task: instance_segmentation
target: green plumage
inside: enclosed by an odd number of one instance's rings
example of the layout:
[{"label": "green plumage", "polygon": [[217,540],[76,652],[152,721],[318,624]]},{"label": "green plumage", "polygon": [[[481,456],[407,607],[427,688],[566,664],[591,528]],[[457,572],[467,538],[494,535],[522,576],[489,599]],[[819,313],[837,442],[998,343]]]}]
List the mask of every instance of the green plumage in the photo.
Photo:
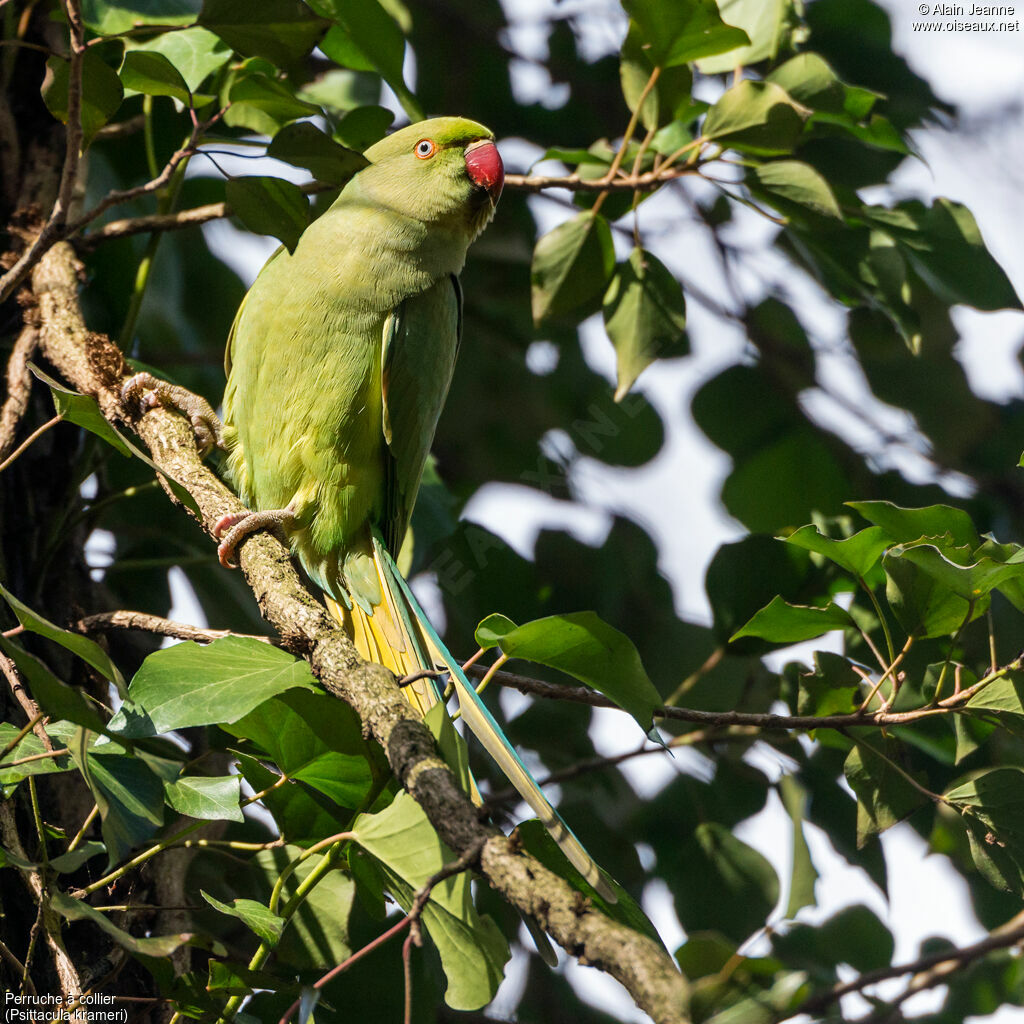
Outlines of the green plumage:
[{"label": "green plumage", "polygon": [[[501,162],[487,128],[461,118],[438,118],[404,128],[366,151],[370,163],[351,180],[332,207],[304,232],[293,254],[281,249],[266,264],[239,310],[228,346],[228,383],[224,399],[228,473],[251,510],[278,514],[252,518],[253,523],[281,522],[305,571],[334,600],[327,603],[363,655],[404,676],[441,666],[451,675],[464,719],[581,873],[608,901],[616,899],[595,864],[553,809],[418,606],[394,562],[405,536],[436,425],[449,387],[461,334],[462,303],[458,280],[469,245],[491,218],[503,178]],[[403,690],[423,713],[439,699],[433,679],[418,678]]]},{"label": "green plumage", "polygon": [[[456,281],[468,247],[493,214],[492,198],[467,177],[463,148],[470,142],[493,137],[484,126],[459,118],[441,118],[404,128],[366,151],[371,164],[355,176],[329,210],[305,231],[293,254],[281,249],[268,261],[239,310],[228,347],[229,380],[224,399],[229,474],[246,504],[256,510],[292,507],[296,518],[289,531],[292,547],[310,576],[337,600],[372,606],[380,602],[368,527],[378,527],[393,555],[401,544],[454,365],[461,320],[461,299]],[[439,147],[427,161],[416,156],[413,146],[426,137]]]}]

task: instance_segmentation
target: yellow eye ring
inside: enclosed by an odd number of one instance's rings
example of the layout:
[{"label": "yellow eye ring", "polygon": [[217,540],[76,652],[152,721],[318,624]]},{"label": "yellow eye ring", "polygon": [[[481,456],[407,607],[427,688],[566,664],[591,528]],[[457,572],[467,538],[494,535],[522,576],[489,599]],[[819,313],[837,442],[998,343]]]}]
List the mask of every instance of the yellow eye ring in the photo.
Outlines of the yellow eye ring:
[{"label": "yellow eye ring", "polygon": [[429,139],[421,139],[416,144],[414,148],[414,152],[417,158],[422,159],[428,159],[434,156],[438,148],[434,141]]}]

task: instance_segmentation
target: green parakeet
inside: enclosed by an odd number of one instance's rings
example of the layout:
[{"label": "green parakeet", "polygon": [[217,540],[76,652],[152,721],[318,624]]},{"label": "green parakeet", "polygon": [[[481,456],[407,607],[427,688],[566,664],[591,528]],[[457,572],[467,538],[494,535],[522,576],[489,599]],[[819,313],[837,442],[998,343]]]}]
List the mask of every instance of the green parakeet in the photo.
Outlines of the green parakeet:
[{"label": "green parakeet", "polygon": [[[405,536],[438,419],[449,387],[461,335],[462,300],[458,278],[469,246],[491,219],[504,182],[502,163],[490,131],[472,120],[444,117],[413,124],[376,143],[365,154],[370,163],[352,178],[330,209],[306,229],[292,254],[280,248],[263,268],[237,314],[227,349],[228,381],[224,399],[227,472],[252,515],[223,520],[222,561],[247,531],[280,523],[305,571],[325,592],[327,604],[365,658],[385,665],[401,677],[438,666],[451,673],[465,721],[587,880],[608,898],[615,899],[598,868],[551,806],[416,603],[394,562]],[[402,688],[422,713],[440,699],[434,680],[427,678]]]}]

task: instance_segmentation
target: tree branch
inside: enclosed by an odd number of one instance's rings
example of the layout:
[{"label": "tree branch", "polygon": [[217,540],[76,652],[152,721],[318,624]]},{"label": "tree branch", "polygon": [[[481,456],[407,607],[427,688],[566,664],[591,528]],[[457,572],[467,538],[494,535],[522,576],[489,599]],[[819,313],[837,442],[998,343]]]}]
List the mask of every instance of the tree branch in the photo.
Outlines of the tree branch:
[{"label": "tree branch", "polygon": [[[505,176],[504,183],[507,189],[535,193],[550,189],[568,189],[574,192],[632,191],[649,189],[689,174],[697,173],[692,166],[673,166],[663,171],[624,175],[606,183],[603,179],[584,179],[575,174],[556,176],[510,174]],[[234,210],[226,203],[221,201],[168,214],[156,214],[112,221],[82,237],[80,245],[90,248],[106,240],[142,233],[183,229],[234,215]],[[308,195],[326,191],[337,186],[311,182],[299,187]]]},{"label": "tree branch", "polygon": [[[168,183],[178,166],[195,152],[199,140],[203,133],[223,115],[223,109],[205,122],[196,122],[186,144],[174,153],[157,176],[144,184],[127,189],[110,192],[95,206],[72,222],[66,222],[67,211],[62,209],[59,197],[49,219],[27,249],[6,274],[0,277],[0,303],[8,298],[55,243],[74,236],[113,206],[158,191]],[[63,191],[67,167],[66,163],[61,186]],[[69,120],[69,139],[71,132]]]},{"label": "tree branch", "polygon": [[[331,620],[324,606],[305,589],[284,545],[268,534],[253,534],[239,547],[239,561],[263,613],[291,650],[307,656],[324,689],[350,704],[385,752],[398,781],[419,802],[442,839],[458,856],[482,842],[478,866],[485,879],[514,906],[533,916],[572,955],[615,976],[657,1024],[682,1024],[686,1019],[687,984],[672,960],[656,942],[600,914],[584,897],[497,830],[480,822],[475,808],[437,752],[428,729],[398,689],[393,675],[381,666],[361,661],[348,637]],[[32,288],[38,302],[41,344],[47,359],[79,390],[95,397],[108,420],[123,421],[132,417],[120,406],[119,385],[128,374],[121,352],[107,338],[87,331],[78,303],[76,265],[70,244],[61,241],[47,252],[32,273]],[[241,503],[199,460],[190,425],[176,413],[156,407],[133,424],[159,466],[189,491],[199,507],[204,528],[212,535],[213,524],[227,513],[244,511]]]},{"label": "tree branch", "polygon": [[908,974],[914,976],[905,990],[897,1000],[897,1004],[917,992],[940,983],[953,971],[968,964],[990,952],[1010,947],[1024,939],[1024,910],[994,930],[986,938],[968,946],[938,951],[908,963],[870,971],[848,982],[837,985],[825,992],[810,996],[790,1016],[814,1015],[844,996],[886,980]]},{"label": "tree branch", "polygon": [[0,460],[4,459],[13,447],[19,424],[26,410],[31,389],[31,376],[27,366],[38,342],[38,334],[34,327],[28,325],[21,332],[13,347],[6,371],[6,397],[0,415]]},{"label": "tree branch", "polygon": [[203,628],[138,611],[120,610],[90,615],[77,621],[72,628],[81,633],[104,632],[118,629],[142,631],[179,639],[207,643],[230,636],[237,636],[269,643],[275,642],[270,637],[235,633],[230,630]]},{"label": "tree branch", "polygon": [[[993,680],[987,677],[969,690],[965,690],[932,706],[901,712],[855,712],[823,716],[803,715],[785,715],[737,711],[715,712],[679,707],[662,707],[654,710],[654,717],[697,724],[709,727],[752,726],[766,731],[811,730],[825,728],[840,730],[856,727],[881,727],[906,724],[924,718],[957,713],[974,693]],[[516,689],[525,694],[549,699],[573,701],[595,707],[622,710],[620,706],[601,694],[586,687],[556,684],[499,669],[492,675],[493,682]],[[996,676],[1021,669],[1024,659],[1019,657],[991,675]],[[488,670],[488,666],[472,665],[466,671],[480,679]]]}]

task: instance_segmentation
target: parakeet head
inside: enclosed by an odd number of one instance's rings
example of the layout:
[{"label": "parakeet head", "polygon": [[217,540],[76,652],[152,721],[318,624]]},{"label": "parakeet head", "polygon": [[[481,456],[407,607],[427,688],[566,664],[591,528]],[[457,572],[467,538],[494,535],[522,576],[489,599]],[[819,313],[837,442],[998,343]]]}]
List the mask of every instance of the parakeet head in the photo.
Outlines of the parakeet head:
[{"label": "parakeet head", "polygon": [[368,149],[365,154],[372,164],[358,174],[361,184],[374,198],[401,213],[429,223],[452,221],[462,224],[471,238],[476,236],[491,218],[502,189],[504,178],[503,165],[490,130],[475,121],[453,117],[440,117],[412,124],[386,137]]}]

